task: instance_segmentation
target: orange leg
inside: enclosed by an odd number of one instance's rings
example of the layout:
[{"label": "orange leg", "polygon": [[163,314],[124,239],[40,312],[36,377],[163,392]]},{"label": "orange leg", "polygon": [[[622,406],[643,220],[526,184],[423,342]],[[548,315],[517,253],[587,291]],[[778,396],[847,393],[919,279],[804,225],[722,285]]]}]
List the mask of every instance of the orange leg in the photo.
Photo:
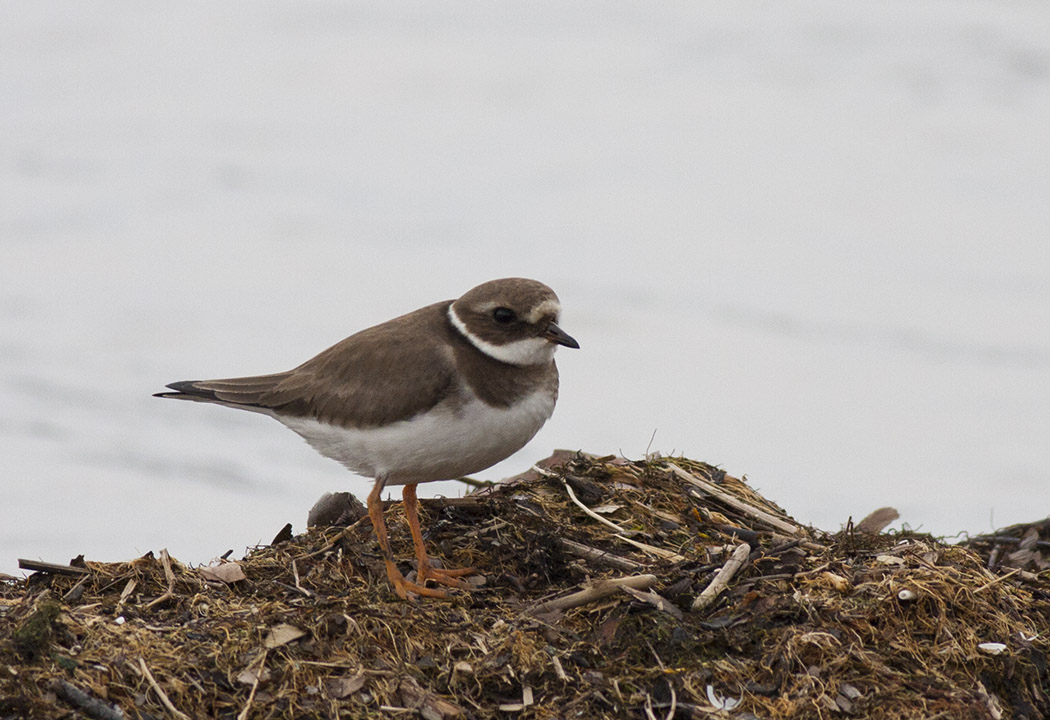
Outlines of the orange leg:
[{"label": "orange leg", "polygon": [[424,587],[422,584],[411,583],[404,578],[397,567],[390,549],[388,536],[383,516],[383,509],[380,496],[385,484],[384,479],[377,479],[375,485],[368,498],[367,505],[372,524],[384,558],[388,579],[398,596],[407,600],[409,592],[422,596],[440,598],[446,598],[447,594],[439,590]]},{"label": "orange leg", "polygon": [[417,581],[424,584],[428,578],[440,584],[461,589],[470,589],[471,585],[457,578],[474,572],[474,568],[446,569],[433,567],[428,558],[422,536],[417,511],[418,504],[416,492],[416,484],[404,485],[403,498],[406,517],[412,534],[417,560]]}]

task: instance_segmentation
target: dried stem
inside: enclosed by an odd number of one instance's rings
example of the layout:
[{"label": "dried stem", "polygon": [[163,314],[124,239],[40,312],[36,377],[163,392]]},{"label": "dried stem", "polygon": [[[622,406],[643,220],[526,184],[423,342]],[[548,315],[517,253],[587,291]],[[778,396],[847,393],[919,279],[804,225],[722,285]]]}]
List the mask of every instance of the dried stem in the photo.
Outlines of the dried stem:
[{"label": "dried stem", "polygon": [[540,613],[566,609],[583,605],[602,599],[616,593],[624,586],[636,589],[647,589],[657,582],[656,576],[648,574],[600,581],[583,590],[542,603],[533,609],[532,613]]},{"label": "dried stem", "polygon": [[570,485],[566,482],[564,486],[571,500],[589,516],[617,531],[615,537],[645,552],[679,563],[687,558],[671,551],[634,540],[623,535],[624,529],[607,519],[602,517],[583,504],[576,496]]},{"label": "dried stem", "polygon": [[171,561],[170,556],[166,548],[160,551],[160,559],[163,566],[168,585],[165,593],[152,601],[146,605],[145,609],[150,609],[159,604],[173,598],[175,579],[171,566]]},{"label": "dried stem", "polygon": [[139,657],[139,666],[143,674],[159,697],[165,708],[173,715],[180,720],[189,720],[188,716],[178,710],[173,704],[163,689],[159,685],[150,671],[144,659],[145,658]]},{"label": "dried stem", "polygon": [[802,528],[795,524],[777,517],[746,502],[722,490],[712,483],[697,477],[668,460],[667,465],[675,475],[698,487],[724,504],[764,524],[775,528],[792,536],[797,536],[803,533]]},{"label": "dried stem", "polygon": [[692,611],[699,611],[709,606],[726,587],[736,573],[747,560],[750,554],[750,546],[744,543],[737,546],[730,557],[711,582],[694,601],[691,607]]}]

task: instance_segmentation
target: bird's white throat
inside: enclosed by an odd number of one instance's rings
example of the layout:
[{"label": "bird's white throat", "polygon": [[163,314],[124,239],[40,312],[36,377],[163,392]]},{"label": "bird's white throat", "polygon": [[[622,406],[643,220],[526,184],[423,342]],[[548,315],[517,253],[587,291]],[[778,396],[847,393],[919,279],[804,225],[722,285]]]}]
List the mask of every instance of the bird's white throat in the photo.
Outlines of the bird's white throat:
[{"label": "bird's white throat", "polygon": [[553,359],[556,348],[555,344],[542,337],[528,338],[504,344],[497,344],[489,342],[473,334],[457,314],[454,307],[450,305],[448,312],[449,319],[459,332],[481,352],[499,361],[516,366],[543,365],[548,363]]}]

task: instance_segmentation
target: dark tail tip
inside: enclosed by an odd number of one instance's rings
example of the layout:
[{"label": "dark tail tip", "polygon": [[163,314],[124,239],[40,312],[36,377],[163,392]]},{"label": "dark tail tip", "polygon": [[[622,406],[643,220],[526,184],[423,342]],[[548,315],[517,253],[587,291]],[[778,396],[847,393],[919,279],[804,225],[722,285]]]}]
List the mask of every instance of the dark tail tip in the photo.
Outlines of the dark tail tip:
[{"label": "dark tail tip", "polygon": [[212,399],[216,399],[216,395],[213,391],[200,388],[196,386],[197,381],[181,381],[172,383],[164,386],[176,392],[165,392],[153,394],[153,397],[168,398],[184,398],[188,396],[199,398]]}]

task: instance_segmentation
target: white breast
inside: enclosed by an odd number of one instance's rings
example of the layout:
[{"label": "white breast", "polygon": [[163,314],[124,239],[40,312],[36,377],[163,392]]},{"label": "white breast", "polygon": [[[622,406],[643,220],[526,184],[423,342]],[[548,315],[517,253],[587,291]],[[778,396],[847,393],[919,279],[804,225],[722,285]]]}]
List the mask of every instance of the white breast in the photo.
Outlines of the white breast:
[{"label": "white breast", "polygon": [[306,440],[318,452],[339,462],[354,472],[370,477],[386,477],[389,486],[452,479],[480,471],[504,459],[525,445],[553,413],[555,396],[548,392],[535,392],[508,408],[494,408],[475,398],[455,410],[447,403],[426,413],[382,427],[363,429],[346,428],[303,418],[274,416]]}]

